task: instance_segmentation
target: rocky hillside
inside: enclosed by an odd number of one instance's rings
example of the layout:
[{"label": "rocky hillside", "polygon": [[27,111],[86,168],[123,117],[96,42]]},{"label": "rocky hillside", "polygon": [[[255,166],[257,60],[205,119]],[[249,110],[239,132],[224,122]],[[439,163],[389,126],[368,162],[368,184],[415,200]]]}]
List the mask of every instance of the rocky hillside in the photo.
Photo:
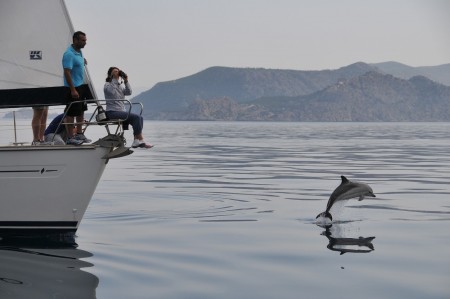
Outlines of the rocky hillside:
[{"label": "rocky hillside", "polygon": [[435,82],[423,76],[417,76],[407,80],[397,78],[390,75],[381,74],[376,72],[369,72],[363,75],[345,81],[341,81],[321,91],[306,96],[298,97],[267,98],[256,100],[254,104],[271,112],[271,119],[275,120],[306,121],[450,121],[450,87]]},{"label": "rocky hillside", "polygon": [[[409,76],[414,68],[406,68],[409,72],[406,79],[387,74],[389,68],[399,71],[403,67],[396,64],[370,65],[363,63],[357,63],[336,70],[308,71],[252,69],[214,67],[188,77],[173,81],[160,83],[148,91],[137,96],[134,100],[143,102],[145,107],[144,117],[151,119],[174,120],[212,120],[305,121],[449,121],[450,87],[423,76]],[[446,67],[439,68],[443,79]]]},{"label": "rocky hillside", "polygon": [[261,98],[248,103],[239,103],[229,98],[193,101],[182,113],[173,112],[165,115],[166,119],[193,120],[260,121],[450,121],[450,87],[439,84],[423,76],[419,76],[406,80],[375,72],[369,72],[361,76],[339,82],[325,89],[310,95],[294,97],[271,97]]},{"label": "rocky hillside", "polygon": [[212,67],[191,76],[172,81],[159,83],[149,90],[137,96],[133,100],[142,102],[146,109],[146,117],[153,118],[160,118],[169,113],[183,111],[196,100],[204,100],[229,98],[239,103],[249,102],[261,97],[274,96],[295,96],[311,94],[333,84],[339,80],[354,77],[376,69],[376,68],[364,63],[357,63],[335,70],[311,71],[279,70],[267,69]]}]

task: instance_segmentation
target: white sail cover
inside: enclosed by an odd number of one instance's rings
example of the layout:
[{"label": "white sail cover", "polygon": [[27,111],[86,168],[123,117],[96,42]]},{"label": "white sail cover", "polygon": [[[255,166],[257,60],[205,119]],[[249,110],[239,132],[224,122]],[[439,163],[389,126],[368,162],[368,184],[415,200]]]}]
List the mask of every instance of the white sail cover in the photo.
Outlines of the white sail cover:
[{"label": "white sail cover", "polygon": [[42,104],[53,105],[65,103],[62,61],[62,55],[72,42],[73,28],[65,4],[63,0],[0,0],[0,107],[8,107],[31,106]]}]

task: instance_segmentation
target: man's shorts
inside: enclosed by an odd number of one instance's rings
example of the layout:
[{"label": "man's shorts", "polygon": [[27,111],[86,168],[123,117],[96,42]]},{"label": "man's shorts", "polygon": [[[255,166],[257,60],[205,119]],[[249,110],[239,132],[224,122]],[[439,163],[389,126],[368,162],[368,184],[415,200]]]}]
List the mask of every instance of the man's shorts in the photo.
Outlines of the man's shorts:
[{"label": "man's shorts", "polygon": [[67,88],[67,98],[66,96],[67,104],[65,110],[66,111],[67,111],[66,115],[72,117],[79,116],[83,114],[83,112],[87,110],[87,106],[86,102],[82,101],[84,98],[83,89],[81,88],[76,87],[76,89],[79,95],[79,99],[74,99],[72,98],[70,88]]}]

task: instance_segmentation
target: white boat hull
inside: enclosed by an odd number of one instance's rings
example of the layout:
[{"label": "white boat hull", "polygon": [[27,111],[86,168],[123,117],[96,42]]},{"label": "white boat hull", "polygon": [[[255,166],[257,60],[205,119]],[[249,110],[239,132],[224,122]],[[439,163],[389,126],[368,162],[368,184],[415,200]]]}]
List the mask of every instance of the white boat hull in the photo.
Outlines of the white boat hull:
[{"label": "white boat hull", "polygon": [[94,145],[84,145],[82,146],[15,146],[0,147],[0,234],[24,234],[63,233],[76,231],[85,212],[108,161],[104,156],[110,152],[111,148]]}]

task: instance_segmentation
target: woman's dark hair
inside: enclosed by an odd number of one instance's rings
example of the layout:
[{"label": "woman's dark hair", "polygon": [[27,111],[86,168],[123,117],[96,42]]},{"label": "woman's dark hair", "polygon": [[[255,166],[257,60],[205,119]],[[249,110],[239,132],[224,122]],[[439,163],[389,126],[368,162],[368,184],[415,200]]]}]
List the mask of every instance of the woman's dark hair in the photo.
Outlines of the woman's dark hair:
[{"label": "woman's dark hair", "polygon": [[108,70],[107,75],[106,82],[111,82],[112,78],[112,76],[111,75],[113,70],[116,69],[120,69],[116,67],[110,67]]}]

